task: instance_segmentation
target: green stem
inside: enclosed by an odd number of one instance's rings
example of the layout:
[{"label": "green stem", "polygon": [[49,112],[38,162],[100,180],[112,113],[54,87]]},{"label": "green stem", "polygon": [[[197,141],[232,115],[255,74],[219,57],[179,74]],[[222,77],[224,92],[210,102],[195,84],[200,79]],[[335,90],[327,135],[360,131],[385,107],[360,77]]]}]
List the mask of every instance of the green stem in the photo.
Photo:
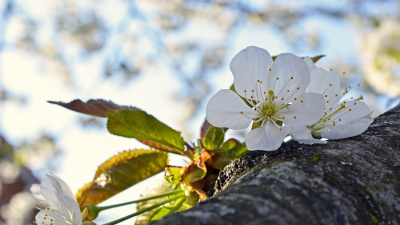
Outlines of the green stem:
[{"label": "green stem", "polygon": [[185,192],[182,190],[178,190],[170,192],[169,192],[158,195],[153,196],[141,199],[128,202],[118,204],[114,205],[99,207],[97,207],[98,212],[108,209],[122,206],[131,204],[136,203],[142,202],[155,199],[164,197],[173,195],[177,195]]},{"label": "green stem", "polygon": [[173,213],[178,210],[179,210],[179,209],[185,201],[186,199],[187,198],[182,198],[178,200],[177,201],[175,205],[171,210],[169,214]]},{"label": "green stem", "polygon": [[185,196],[185,194],[183,193],[181,194],[175,195],[175,196],[161,202],[144,209],[143,209],[132,214],[126,216],[114,221],[104,224],[102,225],[113,225],[121,222],[131,218],[133,217],[141,214],[151,210],[163,205],[167,203],[169,203],[175,200],[180,198],[184,198]]}]

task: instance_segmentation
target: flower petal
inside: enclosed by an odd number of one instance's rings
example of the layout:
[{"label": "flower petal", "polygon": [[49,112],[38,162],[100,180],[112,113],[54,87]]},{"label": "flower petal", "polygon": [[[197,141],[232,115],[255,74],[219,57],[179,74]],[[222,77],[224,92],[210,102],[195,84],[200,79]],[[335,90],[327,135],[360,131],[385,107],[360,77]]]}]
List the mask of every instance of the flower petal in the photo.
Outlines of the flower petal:
[{"label": "flower petal", "polygon": [[244,129],[248,127],[251,123],[253,118],[257,117],[258,113],[249,107],[237,94],[230,90],[226,89],[222,89],[213,96],[209,101],[206,108],[207,119],[213,126],[220,127],[227,127],[231,129]]},{"label": "flower petal", "polygon": [[82,221],[82,215],[80,211],[80,209],[77,202],[73,199],[68,196],[69,195],[62,194],[60,196],[59,194],[60,209],[60,213],[66,217],[68,221],[73,222],[76,224],[81,223]]},{"label": "flower petal", "polygon": [[336,106],[339,102],[342,96],[341,97],[340,84],[340,80],[338,76],[334,73],[326,71],[321,68],[320,68],[313,70],[311,73],[311,80],[306,90],[308,92],[313,92],[324,95],[325,104],[328,111],[329,107]]},{"label": "flower petal", "polygon": [[345,108],[344,108],[339,112],[331,117],[331,123],[335,122],[337,126],[342,126],[340,125],[344,124],[357,121],[363,118],[369,117],[372,113],[370,109],[367,104],[361,101],[347,101],[340,104],[345,104]]},{"label": "flower petal", "polygon": [[308,67],[310,72],[311,72],[315,69],[317,69],[317,66],[316,68],[315,64],[312,59],[308,56],[306,57],[304,57],[304,61],[305,61]]},{"label": "flower petal", "polygon": [[241,51],[235,55],[230,64],[230,68],[233,74],[234,78],[234,83],[236,91],[239,95],[244,96],[244,90],[250,91],[256,89],[257,80],[264,80],[265,84],[267,82],[268,70],[271,66],[273,61],[269,53],[264,49],[252,46]]},{"label": "flower petal", "polygon": [[305,126],[297,126],[299,127],[294,127],[291,129],[290,136],[295,140],[301,143],[306,144],[325,144],[328,142],[323,140],[313,138],[312,133],[311,135],[311,130]]},{"label": "flower petal", "polygon": [[311,93],[305,93],[296,100],[292,105],[288,106],[289,109],[281,113],[285,118],[283,121],[286,126],[293,127],[297,126],[310,125],[318,121],[324,114],[324,100],[322,95],[310,92]]},{"label": "flower petal", "polygon": [[268,122],[261,127],[262,128],[257,128],[252,130],[246,135],[245,139],[248,150],[258,150],[273,151],[278,149],[281,145],[284,139],[290,132],[290,128],[282,126],[278,126],[268,121]]},{"label": "flower petal", "polygon": [[57,180],[53,177],[48,174],[46,174],[46,176],[42,181],[40,185],[40,187],[41,193],[46,200],[46,201],[52,209],[59,210],[60,206],[58,196],[62,191],[61,187]]},{"label": "flower petal", "polygon": [[340,126],[333,126],[328,129],[323,133],[322,132],[321,137],[329,139],[339,139],[351,137],[358,135],[362,133],[367,130],[369,126],[373,121],[373,119],[367,118],[363,118],[353,122],[344,124]]},{"label": "flower petal", "polygon": [[284,98],[285,102],[289,102],[296,98],[305,92],[306,88],[310,81],[310,73],[307,65],[303,59],[292,54],[288,53],[284,53],[277,56],[276,60],[272,65],[271,70],[269,73],[269,80],[268,84],[264,84],[263,89],[265,91],[273,90],[275,96],[278,96],[278,100]]},{"label": "flower petal", "polygon": [[39,200],[41,201],[45,201],[45,199],[41,192],[41,189],[39,184],[32,184],[31,189],[30,187],[30,191],[31,191],[33,196]]},{"label": "flower petal", "polygon": [[75,199],[75,197],[72,192],[70,188],[65,181],[60,178],[57,176],[53,174],[51,174],[49,175],[56,179],[59,184],[61,187],[61,191],[65,194],[72,198],[73,199]]}]

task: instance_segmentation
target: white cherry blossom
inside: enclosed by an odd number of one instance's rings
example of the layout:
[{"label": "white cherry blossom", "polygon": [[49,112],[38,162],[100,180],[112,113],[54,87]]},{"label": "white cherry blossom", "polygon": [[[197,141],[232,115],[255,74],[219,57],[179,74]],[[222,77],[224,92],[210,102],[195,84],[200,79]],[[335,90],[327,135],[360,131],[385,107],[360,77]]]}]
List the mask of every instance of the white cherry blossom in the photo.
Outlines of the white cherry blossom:
[{"label": "white cherry blossom", "polygon": [[41,204],[48,204],[48,207],[39,207],[35,206],[39,211],[35,218],[35,223],[38,224],[56,225],[57,224],[78,225],[82,225],[82,217],[81,212],[79,206],[74,197],[71,190],[68,186],[63,180],[56,176],[52,174],[47,174],[43,180],[40,185],[32,185],[31,190],[34,196],[41,200]]},{"label": "white cherry blossom", "polygon": [[323,115],[324,98],[319,94],[305,92],[310,80],[310,73],[307,65],[304,60],[290,53],[279,54],[274,62],[267,50],[256,47],[248,47],[237,54],[231,61],[230,68],[234,77],[234,85],[237,93],[231,90],[225,89],[219,91],[209,101],[207,107],[207,119],[213,126],[220,127],[226,127],[232,129],[244,129],[248,127],[252,124],[252,129],[246,136],[246,144],[249,150],[275,150],[280,147],[284,139],[290,132],[293,127],[310,125],[315,123]]},{"label": "white cherry blossom", "polygon": [[369,116],[373,113],[368,106],[363,102],[359,100],[363,98],[355,99],[351,99],[347,101],[340,102],[344,95],[346,95],[349,91],[350,87],[341,91],[339,78],[335,73],[326,71],[321,68],[316,68],[310,58],[304,58],[311,71],[311,81],[306,91],[321,94],[324,96],[325,104],[324,115],[320,118],[318,122],[310,126],[300,126],[292,129],[291,136],[296,140],[302,143],[310,144],[315,143],[325,143],[327,142],[318,138],[336,139],[340,139],[359,135],[365,131],[373,121]]}]

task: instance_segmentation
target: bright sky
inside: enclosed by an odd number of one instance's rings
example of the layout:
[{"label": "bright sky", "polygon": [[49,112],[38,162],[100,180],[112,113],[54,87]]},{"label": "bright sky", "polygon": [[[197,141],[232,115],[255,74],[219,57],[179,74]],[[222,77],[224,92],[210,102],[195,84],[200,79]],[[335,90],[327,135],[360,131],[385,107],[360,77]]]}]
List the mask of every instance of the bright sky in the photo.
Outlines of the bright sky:
[{"label": "bright sky", "polygon": [[[68,102],[76,98],[87,100],[91,98],[101,98],[112,100],[118,104],[133,105],[141,108],[177,130],[181,128],[177,122],[185,111],[184,106],[170,98],[174,91],[183,88],[179,82],[168,70],[164,65],[158,65],[127,85],[122,85],[123,80],[118,77],[111,78],[104,82],[100,77],[101,60],[97,58],[79,59],[70,59],[73,66],[73,81],[79,88],[72,90],[64,85],[56,74],[43,71],[43,62],[28,54],[11,48],[4,48],[0,55],[0,82],[11,91],[23,95],[29,96],[29,102],[25,107],[11,103],[5,103],[1,109],[0,128],[10,142],[15,144],[24,139],[37,137],[43,131],[48,131],[57,135],[57,143],[63,150],[59,166],[55,173],[67,182],[75,193],[81,187],[93,178],[97,166],[118,152],[124,150],[144,147],[137,141],[112,135],[107,132],[104,119],[104,129],[82,129],[76,118],[76,113],[45,102],[49,100],[62,101]],[[334,58],[351,59],[356,56],[357,46],[355,39],[356,34],[345,24],[340,24],[324,19],[305,21],[304,28],[323,30],[323,52],[292,52],[300,56],[323,54],[328,55],[319,65],[329,67],[330,57]],[[243,26],[234,33],[235,37],[229,52],[229,59],[245,47],[253,45],[265,48],[273,55],[294,50],[271,27],[265,26],[256,28]],[[105,202],[104,205],[123,202],[136,199],[148,184],[136,186]],[[214,94],[219,88],[227,88],[227,83],[231,83],[233,79],[227,63],[218,75],[210,78],[215,86]],[[51,12],[51,7],[46,8],[36,2],[20,0],[25,4],[25,9],[43,19],[43,26],[46,26],[46,18]],[[113,24],[122,19],[117,15],[123,15],[124,8],[106,1],[107,7],[114,7],[103,12],[109,19],[108,23]],[[135,205],[127,207],[128,211],[119,209],[101,214],[99,222],[107,222],[121,217],[131,213]],[[193,123],[193,134],[198,137],[200,127],[205,115],[205,104],[200,111],[202,116],[197,118]],[[19,27],[8,27],[6,40],[11,41],[18,32]],[[173,165],[184,163],[180,158],[173,158]],[[148,51],[152,48],[145,44],[138,51]],[[31,167],[36,169],[42,166],[33,160]],[[193,38],[203,34],[194,32],[186,38]],[[39,177],[43,177],[46,171],[35,171]],[[43,36],[43,41],[51,40],[50,36]],[[132,224],[132,219],[120,224]],[[43,1],[48,3],[52,1]]]}]

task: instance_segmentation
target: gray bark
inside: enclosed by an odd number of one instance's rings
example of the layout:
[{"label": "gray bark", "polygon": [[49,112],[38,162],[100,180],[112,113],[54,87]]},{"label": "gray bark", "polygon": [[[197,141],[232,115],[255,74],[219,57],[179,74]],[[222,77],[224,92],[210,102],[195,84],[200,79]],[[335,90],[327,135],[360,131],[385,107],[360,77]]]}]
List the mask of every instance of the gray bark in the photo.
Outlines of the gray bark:
[{"label": "gray bark", "polygon": [[204,225],[263,225],[267,224],[278,225],[292,225],[299,224],[310,225],[325,224],[340,225],[353,224],[368,225],[383,224],[400,225],[400,106],[378,117],[365,133],[359,136],[335,141],[330,141],[325,145],[305,145],[294,142],[285,143],[279,150],[274,152],[254,151],[249,152],[229,165],[220,174],[215,189],[217,194],[189,210],[171,215],[153,223],[155,225],[179,225],[183,224]]}]

